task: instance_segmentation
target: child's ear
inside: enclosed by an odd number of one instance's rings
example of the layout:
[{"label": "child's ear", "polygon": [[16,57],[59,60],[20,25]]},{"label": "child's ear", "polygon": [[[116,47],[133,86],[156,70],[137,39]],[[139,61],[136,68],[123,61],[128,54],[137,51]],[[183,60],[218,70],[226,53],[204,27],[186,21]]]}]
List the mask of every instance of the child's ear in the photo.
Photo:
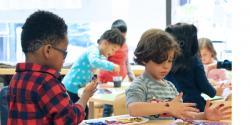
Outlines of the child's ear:
[{"label": "child's ear", "polygon": [[52,46],[49,44],[48,45],[44,45],[43,50],[43,52],[42,52],[44,56],[46,59],[50,57],[51,53]]}]

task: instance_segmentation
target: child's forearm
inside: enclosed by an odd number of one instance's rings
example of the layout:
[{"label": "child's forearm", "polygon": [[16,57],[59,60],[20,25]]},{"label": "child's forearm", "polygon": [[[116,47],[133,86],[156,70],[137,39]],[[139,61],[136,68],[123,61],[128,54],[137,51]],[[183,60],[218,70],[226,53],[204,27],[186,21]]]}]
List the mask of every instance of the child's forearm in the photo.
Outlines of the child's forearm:
[{"label": "child's forearm", "polygon": [[89,97],[85,96],[82,96],[77,103],[78,104],[80,104],[83,108],[84,111],[87,104]]},{"label": "child's forearm", "polygon": [[130,104],[129,103],[128,108],[129,114],[133,116],[146,116],[160,114],[164,113],[168,113],[167,108],[165,103],[156,103],[140,102],[135,102]]}]

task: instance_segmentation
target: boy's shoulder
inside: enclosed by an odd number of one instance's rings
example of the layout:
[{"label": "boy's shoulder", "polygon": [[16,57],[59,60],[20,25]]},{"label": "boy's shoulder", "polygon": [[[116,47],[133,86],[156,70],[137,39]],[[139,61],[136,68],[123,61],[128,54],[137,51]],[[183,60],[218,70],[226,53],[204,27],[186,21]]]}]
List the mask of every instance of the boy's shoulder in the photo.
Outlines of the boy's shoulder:
[{"label": "boy's shoulder", "polygon": [[132,82],[132,83],[129,88],[140,87],[146,87],[147,81],[146,79],[141,76],[143,75],[136,77]]},{"label": "boy's shoulder", "polygon": [[153,83],[154,85],[153,81],[144,74],[141,74],[141,75],[135,78],[132,83],[131,86],[134,87],[136,86],[142,88],[147,89],[147,87],[152,85]]},{"label": "boy's shoulder", "polygon": [[[16,66],[16,74],[28,75],[32,75],[35,78],[39,78],[41,79],[43,77],[52,77],[56,79],[60,77],[60,73],[56,70],[51,68],[46,67],[48,66],[39,65],[41,64],[27,63],[18,63]],[[44,80],[46,80],[45,78]]]},{"label": "boy's shoulder", "polygon": [[133,83],[139,84],[143,84],[144,82],[144,84],[150,82],[150,81],[147,77],[146,78],[144,74],[139,75],[141,76],[136,77],[133,81]]}]

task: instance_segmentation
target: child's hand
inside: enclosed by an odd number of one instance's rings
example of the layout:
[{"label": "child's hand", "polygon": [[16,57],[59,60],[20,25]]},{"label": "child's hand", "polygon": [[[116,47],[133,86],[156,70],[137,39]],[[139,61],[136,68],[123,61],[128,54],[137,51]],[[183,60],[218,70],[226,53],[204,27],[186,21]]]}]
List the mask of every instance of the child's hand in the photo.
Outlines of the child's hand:
[{"label": "child's hand", "polygon": [[86,97],[87,98],[91,97],[91,95],[92,97],[95,92],[98,84],[97,80],[92,80],[91,82],[86,85],[84,90],[82,94],[82,96]]},{"label": "child's hand", "polygon": [[83,108],[85,111],[85,107],[89,99],[94,93],[96,90],[98,81],[97,83],[97,79],[93,80],[92,79],[91,83],[89,83],[86,85],[84,90],[80,98],[77,103],[78,104],[80,104]]},{"label": "child's hand", "polygon": [[218,121],[216,120],[229,119],[231,116],[231,108],[233,107],[229,106],[224,106],[226,105],[222,104],[216,106],[212,106],[212,103],[209,101],[207,101],[206,104],[204,112],[205,112],[205,116],[207,120],[212,120],[216,121],[214,120]]},{"label": "child's hand", "polygon": [[222,84],[215,86],[216,91],[216,95],[219,96],[221,96],[222,95],[225,88],[223,82]]},{"label": "child's hand", "polygon": [[195,117],[191,115],[193,114],[189,112],[199,112],[199,110],[193,107],[197,105],[194,103],[182,103],[182,99],[183,93],[180,93],[176,98],[169,102],[169,110],[171,115],[175,117],[183,119],[187,118],[191,118]]},{"label": "child's hand", "polygon": [[114,68],[113,71],[119,74],[120,70],[120,66],[116,64],[114,64]]}]

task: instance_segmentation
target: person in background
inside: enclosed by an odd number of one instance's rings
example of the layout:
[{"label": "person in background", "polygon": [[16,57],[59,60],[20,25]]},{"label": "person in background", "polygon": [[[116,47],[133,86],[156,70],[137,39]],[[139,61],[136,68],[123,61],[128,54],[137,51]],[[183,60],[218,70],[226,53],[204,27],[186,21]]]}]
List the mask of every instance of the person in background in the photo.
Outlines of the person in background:
[{"label": "person in background", "polygon": [[17,125],[30,124],[34,125],[39,124],[79,124],[84,119],[85,115],[84,110],[88,99],[92,96],[96,89],[97,81],[93,81],[87,86],[79,100],[76,104],[72,103],[63,84],[58,79],[60,75],[59,72],[63,64],[67,54],[68,39],[67,34],[67,26],[62,18],[50,12],[39,10],[30,15],[27,19],[22,28],[21,39],[21,43],[22,49],[25,55],[25,62],[16,64],[16,73],[13,77],[8,88],[8,125]]},{"label": "person in background", "polygon": [[[230,63],[226,64],[226,63],[230,61],[226,60],[224,61],[224,65],[222,61],[217,61],[216,55],[216,51],[211,40],[207,38],[201,38],[197,41],[199,41],[199,52],[201,60],[204,66],[207,77],[210,83],[214,86],[219,86],[222,84],[226,85],[230,88],[231,88],[231,72],[229,71],[228,70],[231,70],[231,66],[227,65]],[[226,93],[231,93],[230,89],[227,88],[226,87],[222,94],[224,96],[229,95]],[[218,68],[216,67],[219,66]],[[227,70],[225,70],[226,68]]]},{"label": "person in background", "polygon": [[217,63],[217,61],[215,60],[217,60],[216,56],[217,56],[216,50],[214,48],[213,44],[211,40],[207,38],[201,38],[197,41],[199,41],[199,51],[201,60],[205,67],[206,70],[206,66],[210,64]]},{"label": "person in background", "polygon": [[181,52],[180,56],[177,57],[173,64],[173,67],[169,74],[166,77],[166,79],[174,83],[175,86],[179,92],[183,92],[184,93],[183,97],[183,101],[186,102],[190,102],[198,104],[196,106],[200,111],[204,111],[205,105],[206,103],[204,99],[201,95],[201,93],[207,94],[208,96],[213,97],[217,94],[217,95],[221,95],[223,91],[224,87],[223,86],[219,86],[219,87],[215,89],[209,82],[206,76],[203,65],[200,60],[198,56],[199,46],[198,47],[197,29],[194,25],[190,24],[183,23],[179,23],[172,25],[170,25],[164,30],[174,36],[181,48]]},{"label": "person in background", "polygon": [[[135,78],[134,74],[131,70],[130,65],[128,59],[128,47],[125,41],[124,43],[120,49],[115,52],[115,54],[109,57],[108,56],[108,60],[120,66],[120,72],[118,74],[113,72],[101,70],[100,71],[98,77],[99,75],[99,79],[102,83],[111,82],[113,81],[113,76],[121,75],[123,80],[127,75],[129,79],[131,82]],[[126,37],[127,30],[127,26],[126,24],[123,20],[119,19],[112,23],[111,29],[117,28],[122,34],[125,39]]]},{"label": "person in background", "polygon": [[[112,29],[104,32],[98,41],[98,46],[95,45],[91,46],[75,61],[70,70],[63,79],[63,84],[64,84],[71,99],[74,102],[78,101],[79,98],[77,92],[78,94],[78,89],[85,86],[86,84],[90,82],[93,76],[96,69],[102,69],[112,71],[118,73],[120,70],[120,66],[111,62],[105,59],[112,55],[119,49],[120,49],[124,42],[124,39],[120,31],[116,29]],[[88,111],[86,108],[86,112],[88,115]]]},{"label": "person in background", "polygon": [[[200,58],[204,66],[205,71],[208,79],[212,85],[216,85],[218,81],[214,80],[216,78],[211,78],[211,79],[207,76],[211,76],[211,72],[210,74],[211,69],[209,70],[207,69],[211,67],[211,65],[216,65],[217,63],[217,57],[216,59],[217,54],[215,49],[214,48],[213,44],[211,40],[207,38],[201,38],[198,40],[199,44],[199,52]],[[221,69],[219,73],[217,69],[216,73],[217,72],[216,74],[220,73],[220,77],[224,79],[225,79],[225,73],[221,72],[223,71]],[[216,75],[212,75],[213,76],[218,76]]]},{"label": "person in background", "polygon": [[224,119],[230,117],[227,115],[231,114],[230,107],[226,106],[210,106],[210,102],[207,102],[205,112],[198,112],[198,109],[194,108],[195,104],[193,103],[182,103],[182,97],[183,93],[179,94],[177,90],[173,84],[169,81],[165,80],[164,77],[170,72],[174,58],[179,56],[180,50],[179,46],[171,35],[159,29],[150,29],[144,32],[140,40],[134,53],[135,57],[135,62],[141,65],[145,65],[145,70],[143,74],[135,79],[126,91],[126,101],[128,109],[130,115],[135,117],[142,116],[146,117],[150,119],[159,119],[173,117],[184,119],[198,119],[219,120]]},{"label": "person in background", "polygon": [[205,66],[206,71],[211,71],[209,70],[223,68],[231,71],[232,69],[232,62],[228,60],[221,61],[217,61],[216,54],[217,56],[216,50],[214,48],[213,44],[211,40],[207,38],[200,38],[199,41],[199,45],[200,55],[202,62]]},{"label": "person in background", "polygon": [[219,61],[218,61],[215,63],[210,64],[206,66],[208,72],[209,71],[213,69],[222,69],[220,68],[225,69],[231,71],[232,71],[232,61],[225,59],[227,60]]},{"label": "person in background", "polygon": [[[117,73],[109,71],[100,70],[99,74],[98,74],[100,82],[104,83],[109,82],[113,82],[113,77],[121,75],[123,80],[127,75],[129,79],[132,82],[135,77],[132,71],[131,70],[130,65],[128,59],[128,47],[126,43],[124,41],[124,43],[120,49],[115,52],[115,54],[109,57],[108,56],[108,61],[110,61],[120,66],[120,68],[121,68],[119,73]],[[125,39],[126,37],[127,30],[127,26],[126,24],[123,20],[119,19],[115,21],[114,21],[111,27],[111,29],[117,28],[122,34]],[[103,117],[110,117],[113,112],[113,106],[111,105],[105,104],[103,108]]]}]

